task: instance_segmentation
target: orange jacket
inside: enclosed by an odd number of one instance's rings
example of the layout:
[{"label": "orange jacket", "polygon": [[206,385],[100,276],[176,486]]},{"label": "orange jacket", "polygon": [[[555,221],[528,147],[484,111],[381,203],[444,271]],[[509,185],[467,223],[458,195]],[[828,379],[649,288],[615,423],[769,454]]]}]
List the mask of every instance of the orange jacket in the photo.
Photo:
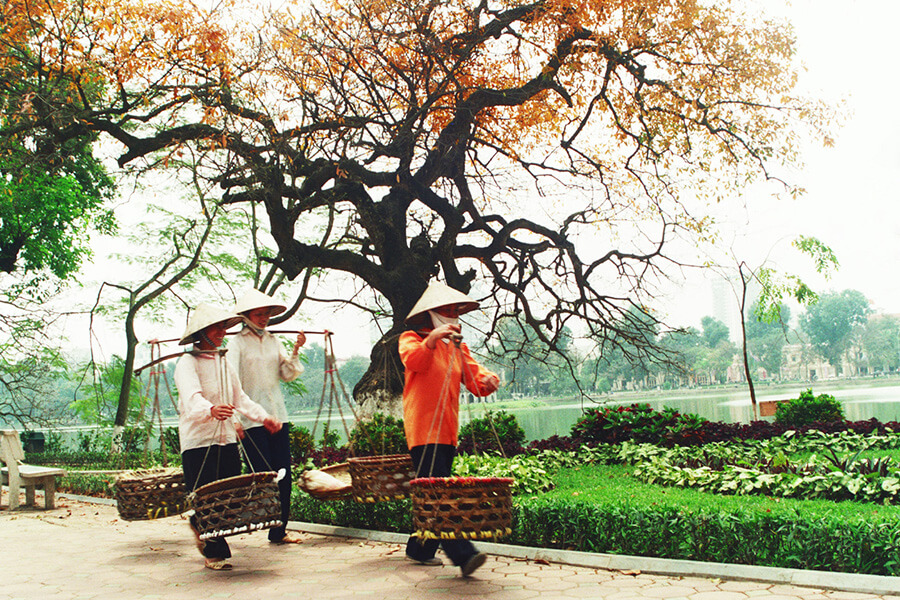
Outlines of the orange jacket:
[{"label": "orange jacket", "polygon": [[460,382],[464,381],[467,389],[477,396],[487,396],[492,390],[485,388],[481,382],[484,377],[493,374],[473,359],[465,343],[461,344],[459,349],[452,343],[438,342],[434,350],[428,348],[423,342],[429,331],[420,332],[406,331],[399,338],[399,353],[405,368],[405,383],[403,397],[405,435],[409,448],[426,444],[444,444],[457,445]]}]

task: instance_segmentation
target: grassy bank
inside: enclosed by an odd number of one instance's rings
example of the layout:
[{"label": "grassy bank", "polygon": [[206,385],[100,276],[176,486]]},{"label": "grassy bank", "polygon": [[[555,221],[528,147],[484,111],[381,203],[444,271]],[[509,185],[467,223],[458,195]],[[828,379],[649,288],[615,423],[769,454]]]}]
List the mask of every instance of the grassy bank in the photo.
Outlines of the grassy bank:
[{"label": "grassy bank", "polygon": [[642,556],[897,576],[900,572],[900,507],[819,500],[797,500],[711,494],[683,489],[644,484],[630,477],[627,466],[587,466],[562,470],[557,477],[558,487],[547,494],[517,502],[515,531],[508,541],[525,545]]}]

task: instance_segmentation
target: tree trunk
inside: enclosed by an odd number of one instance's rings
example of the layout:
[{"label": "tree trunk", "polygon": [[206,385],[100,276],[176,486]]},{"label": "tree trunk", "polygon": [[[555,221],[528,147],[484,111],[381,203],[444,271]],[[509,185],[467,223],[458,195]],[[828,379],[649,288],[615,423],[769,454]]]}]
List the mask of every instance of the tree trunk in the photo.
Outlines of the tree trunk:
[{"label": "tree trunk", "polygon": [[746,336],[744,325],[743,316],[741,321],[743,342],[743,358],[745,374],[747,381],[750,394],[753,411],[754,420],[758,420],[759,418],[757,398],[756,398],[754,385],[750,370]]},{"label": "tree trunk", "polygon": [[120,388],[114,425],[118,427],[125,427],[127,419],[134,367],[135,361],[136,349],[138,342],[134,329],[134,323],[136,311],[132,305],[126,317],[125,323],[126,343],[126,354],[123,366],[123,376],[122,383]]},{"label": "tree trunk", "polygon": [[742,347],[742,355],[745,374],[750,394],[754,420],[759,420],[759,414],[758,405],[749,362],[748,343],[746,331],[746,306],[748,282],[740,265],[739,270],[742,285],[740,303],[739,302]]},{"label": "tree trunk", "polygon": [[360,417],[369,418],[377,412],[399,418],[403,417],[402,398],[404,383],[404,369],[398,353],[398,341],[403,329],[395,326],[382,337],[374,346],[370,355],[369,367],[353,390],[354,401],[360,408]]}]

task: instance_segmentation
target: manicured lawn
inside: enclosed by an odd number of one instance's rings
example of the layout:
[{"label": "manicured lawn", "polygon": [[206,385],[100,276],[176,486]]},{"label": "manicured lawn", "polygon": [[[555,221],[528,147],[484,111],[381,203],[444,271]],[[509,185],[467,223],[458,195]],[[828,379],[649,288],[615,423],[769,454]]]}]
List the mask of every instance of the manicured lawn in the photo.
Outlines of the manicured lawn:
[{"label": "manicured lawn", "polygon": [[900,522],[900,505],[880,505],[847,501],[839,502],[824,500],[802,500],[787,498],[771,498],[759,496],[735,496],[707,493],[691,489],[646,484],[629,475],[634,467],[619,465],[586,465],[577,467],[561,469],[554,478],[558,487],[543,495],[547,498],[567,498],[595,504],[626,504],[635,506],[676,508],[694,512],[705,511],[733,512],[738,511],[765,513],[784,516],[831,517],[855,521],[895,523]]}]

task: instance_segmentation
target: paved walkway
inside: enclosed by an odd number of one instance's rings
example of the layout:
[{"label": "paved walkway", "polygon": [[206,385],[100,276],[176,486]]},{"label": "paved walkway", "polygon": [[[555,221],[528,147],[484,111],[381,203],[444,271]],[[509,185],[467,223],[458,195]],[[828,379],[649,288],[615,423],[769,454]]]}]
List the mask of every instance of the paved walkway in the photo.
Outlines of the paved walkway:
[{"label": "paved walkway", "polygon": [[[338,600],[353,598],[404,600],[482,598],[501,600],[601,599],[608,600],[874,600],[880,598],[900,600],[900,588],[892,578],[859,576],[746,567],[559,552],[479,543],[480,548],[492,552],[485,565],[470,578],[462,578],[455,566],[423,567],[405,561],[401,535],[343,530],[293,523],[291,529],[302,529],[303,544],[272,546],[263,532],[230,537],[235,570],[216,573],[203,568],[185,521],[181,516],[151,521],[125,522],[119,519],[114,505],[90,503],[62,495],[52,511],[28,509],[9,512],[5,500],[0,515],[0,599],[72,600],[77,599],[182,599],[232,598],[244,600],[293,598]],[[814,587],[786,583],[806,576]],[[346,533],[365,537],[345,537]]]}]

